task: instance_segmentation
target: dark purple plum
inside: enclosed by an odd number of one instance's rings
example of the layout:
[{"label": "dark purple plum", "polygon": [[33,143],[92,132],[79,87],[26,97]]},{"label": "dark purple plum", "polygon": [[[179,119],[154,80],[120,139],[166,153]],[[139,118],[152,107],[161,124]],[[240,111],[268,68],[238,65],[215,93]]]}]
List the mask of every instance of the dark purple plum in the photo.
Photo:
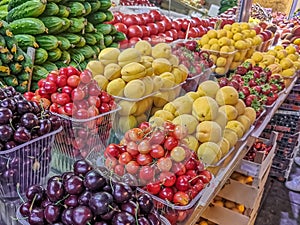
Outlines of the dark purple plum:
[{"label": "dark purple plum", "polygon": [[110,208],[110,206],[113,202],[113,197],[110,193],[104,192],[97,192],[99,193],[94,193],[90,199],[89,204],[89,206],[94,214],[95,215],[101,215],[106,213],[109,212]]},{"label": "dark purple plum", "polygon": [[15,169],[9,169],[5,171],[4,171],[1,177],[3,180],[4,178],[4,181],[8,183],[12,183],[16,182],[16,181],[18,178],[18,171]]},{"label": "dark purple plum", "polygon": [[19,115],[22,115],[26,113],[34,111],[33,110],[33,108],[31,104],[26,100],[20,100],[22,101],[17,101],[16,108],[17,111]]},{"label": "dark purple plum", "polygon": [[35,127],[38,126],[38,118],[35,114],[31,113],[25,113],[20,119],[20,123],[22,127],[23,125],[26,129],[30,130]]},{"label": "dark purple plum", "polygon": [[5,108],[1,107],[0,110],[0,123],[1,125],[5,124],[9,124],[10,120],[13,118],[13,114],[11,110],[9,108]]},{"label": "dark purple plum", "polygon": [[81,205],[89,206],[89,202],[92,195],[93,194],[89,191],[85,190],[78,198],[78,203]]},{"label": "dark purple plum", "polygon": [[78,195],[84,191],[83,179],[80,177],[76,175],[74,175],[67,179],[65,183],[65,188],[66,192],[72,195]]},{"label": "dark purple plum", "polygon": [[0,90],[0,100],[3,100],[7,98],[7,94],[1,89]]},{"label": "dark purple plum", "polygon": [[112,188],[111,185],[108,184],[106,185],[101,189],[104,191],[111,193],[112,192]]},{"label": "dark purple plum", "polygon": [[4,150],[5,146],[0,142],[0,151]]},{"label": "dark purple plum", "polygon": [[116,213],[113,218],[112,221],[112,225],[136,225],[136,221],[134,216],[126,212],[119,212],[121,213]]},{"label": "dark purple plum", "polygon": [[60,215],[61,209],[59,205],[49,204],[49,206],[48,204],[44,210],[44,217],[47,222],[51,224],[55,222],[59,222],[58,221],[60,217]]},{"label": "dark purple plum", "polygon": [[119,203],[123,203],[129,201],[132,197],[132,189],[127,184],[121,183],[115,183],[113,187],[113,196],[116,202]]},{"label": "dark purple plum", "polygon": [[91,170],[85,175],[84,182],[85,187],[91,191],[98,191],[106,185],[106,180],[99,172],[95,170]]},{"label": "dark purple plum", "polygon": [[26,99],[21,93],[17,93],[12,97],[17,101],[19,101],[26,100]]},{"label": "dark purple plum", "polygon": [[11,149],[16,147],[17,145],[15,141],[8,141],[7,143],[6,141],[4,148],[7,150]]},{"label": "dark purple plum", "polygon": [[65,187],[65,182],[72,176],[75,174],[72,172],[64,172],[61,176],[62,181]]},{"label": "dark purple plum", "polygon": [[137,203],[131,200],[127,202],[122,204],[121,206],[121,210],[129,213],[133,215],[139,215],[140,212],[139,207]]},{"label": "dark purple plum", "polygon": [[38,185],[33,185],[29,187],[26,192],[26,196],[29,201],[33,201],[34,198],[35,203],[39,203],[43,201],[44,195],[44,188],[42,186]]},{"label": "dark purple plum", "polygon": [[61,220],[64,224],[69,225],[73,225],[72,217],[73,211],[73,209],[71,208],[67,208],[62,212],[61,219]]},{"label": "dark purple plum", "polygon": [[79,160],[75,162],[73,166],[74,173],[77,175],[80,175],[85,176],[91,169],[92,171],[92,168],[89,163],[84,160]]},{"label": "dark purple plum", "polygon": [[110,225],[106,222],[102,221],[98,222],[95,222],[94,225]]},{"label": "dark purple plum", "polygon": [[22,203],[22,205],[21,205],[19,210],[22,216],[24,217],[28,217],[30,214],[30,212],[31,202],[24,202],[26,203]]},{"label": "dark purple plum", "polygon": [[5,142],[6,142],[12,138],[14,133],[12,128],[8,125],[0,125],[0,141]]},{"label": "dark purple plum", "polygon": [[15,157],[9,161],[9,167],[12,169],[19,169],[22,164],[23,166],[23,163],[19,157]]},{"label": "dark purple plum", "polygon": [[57,130],[59,129],[61,125],[61,121],[59,117],[55,116],[52,115],[49,119],[49,120],[51,123],[52,130]]},{"label": "dark purple plum", "polygon": [[141,194],[143,195],[139,196],[138,201],[139,206],[142,212],[143,213],[148,214],[154,209],[154,205],[153,200],[151,196],[147,194]]},{"label": "dark purple plum", "polygon": [[144,217],[140,217],[139,219],[138,217],[138,224],[141,225],[151,225],[148,219]]},{"label": "dark purple plum", "polygon": [[28,221],[31,225],[44,225],[45,223],[44,216],[44,212],[42,208],[33,208],[29,216]]},{"label": "dark purple plum", "polygon": [[30,102],[30,103],[32,107],[32,112],[36,115],[38,115],[41,111],[41,109],[39,105],[37,104],[39,103],[34,102]]},{"label": "dark purple plum", "polygon": [[20,127],[15,131],[14,136],[14,140],[19,143],[23,143],[27,142],[31,140],[31,135],[30,131],[29,131],[24,127]]},{"label": "dark purple plum", "polygon": [[45,208],[49,205],[52,204],[52,203],[49,198],[47,198],[43,200],[41,204],[42,209],[43,208]]},{"label": "dark purple plum", "polygon": [[17,94],[16,89],[15,91],[14,87],[10,86],[8,86],[3,89],[5,93],[6,93],[8,97],[12,97]]},{"label": "dark purple plum", "polygon": [[85,225],[89,223],[90,223],[93,218],[93,216],[92,212],[90,208],[86,206],[79,206],[75,208],[74,207],[72,214],[72,220],[74,225]]},{"label": "dark purple plum", "polygon": [[52,225],[65,225],[61,222],[55,222],[57,223],[53,223]]},{"label": "dark purple plum", "polygon": [[49,133],[51,130],[51,122],[47,119],[40,119],[38,123],[39,129],[38,127],[37,134],[40,136],[42,136]]},{"label": "dark purple plum", "polygon": [[116,214],[114,213],[121,212],[117,205],[114,203],[112,203],[110,208],[112,209],[109,212],[102,215],[100,215],[100,218],[103,220],[107,221],[111,221],[113,217]]},{"label": "dark purple plum", "polygon": [[63,180],[58,177],[51,178],[48,182],[46,190],[47,195],[50,200],[51,201],[55,203],[56,202],[62,199],[65,193],[64,187],[62,181]]},{"label": "dark purple plum", "polygon": [[76,195],[70,195],[64,200],[64,204],[69,207],[77,207],[79,205],[78,200],[78,196]]},{"label": "dark purple plum", "polygon": [[14,100],[9,98],[7,98],[3,100],[0,102],[0,107],[2,107],[10,109],[11,111],[15,111],[16,109],[16,105]]},{"label": "dark purple plum", "polygon": [[161,225],[161,221],[159,217],[157,217],[159,216],[153,213],[151,213],[147,215],[147,218],[150,223],[150,225]]}]

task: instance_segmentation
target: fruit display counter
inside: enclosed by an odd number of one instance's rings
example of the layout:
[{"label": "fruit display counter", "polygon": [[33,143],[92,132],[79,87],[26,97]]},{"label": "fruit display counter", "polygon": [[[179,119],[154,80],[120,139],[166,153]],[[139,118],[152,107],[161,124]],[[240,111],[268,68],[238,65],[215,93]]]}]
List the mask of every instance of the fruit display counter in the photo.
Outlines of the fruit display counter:
[{"label": "fruit display counter", "polygon": [[228,179],[233,173],[236,167],[246,155],[248,151],[249,147],[251,147],[255,141],[255,139],[259,137],[277,110],[281,105],[284,101],[293,88],[298,78],[294,78],[291,84],[281,96],[279,97],[274,106],[270,111],[261,117],[250,136],[249,136],[245,142],[240,144],[235,147],[235,151],[223,165],[218,174],[215,178],[212,184],[209,189],[206,189],[202,197],[201,197],[197,206],[192,214],[186,224],[196,224],[199,219],[204,213],[207,208],[212,201],[214,197],[219,193],[221,189],[227,181]]}]

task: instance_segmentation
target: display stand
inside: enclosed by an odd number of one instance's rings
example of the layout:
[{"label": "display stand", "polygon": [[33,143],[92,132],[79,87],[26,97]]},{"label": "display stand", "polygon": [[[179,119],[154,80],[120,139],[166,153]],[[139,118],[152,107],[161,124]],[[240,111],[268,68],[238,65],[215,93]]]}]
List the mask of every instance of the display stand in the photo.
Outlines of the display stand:
[{"label": "display stand", "polygon": [[234,171],[241,161],[245,156],[248,150],[254,143],[257,137],[259,137],[277,110],[284,101],[293,88],[296,82],[298,77],[295,77],[289,86],[283,94],[279,97],[274,106],[270,111],[261,117],[257,123],[255,128],[250,136],[248,137],[246,141],[237,145],[232,153],[224,163],[222,167],[219,171],[214,180],[210,186],[210,188],[206,189],[204,193],[194,211],[185,224],[190,225],[196,224],[199,219],[204,212],[207,208],[213,199],[218,193]]}]

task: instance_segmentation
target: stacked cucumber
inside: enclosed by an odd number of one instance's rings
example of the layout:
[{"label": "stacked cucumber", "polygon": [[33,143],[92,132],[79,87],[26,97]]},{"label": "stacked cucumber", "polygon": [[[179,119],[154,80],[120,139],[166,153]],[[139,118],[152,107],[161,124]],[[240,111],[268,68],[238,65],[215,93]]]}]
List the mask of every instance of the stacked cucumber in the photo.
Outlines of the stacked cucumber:
[{"label": "stacked cucumber", "polygon": [[111,0],[16,0],[10,0],[8,6],[8,13],[6,18],[21,48],[25,50],[29,47],[36,47],[35,64],[33,74],[33,86],[39,80],[47,76],[48,72],[70,65],[82,69],[86,68],[88,61],[95,59],[101,50],[107,47],[116,47],[119,41],[122,41],[125,37],[122,33],[118,32],[113,25],[103,23],[113,20],[113,15],[109,10],[111,4]]},{"label": "stacked cucumber", "polygon": [[8,4],[10,0],[1,0],[0,3],[0,20],[5,20],[8,13]]},{"label": "stacked cucumber", "polygon": [[7,23],[1,20],[0,21],[0,81],[5,84],[9,86],[13,86],[19,92],[23,93],[27,91],[28,85],[29,76],[31,72],[33,65],[31,58],[25,53],[23,51],[18,45],[17,41],[8,27]]}]

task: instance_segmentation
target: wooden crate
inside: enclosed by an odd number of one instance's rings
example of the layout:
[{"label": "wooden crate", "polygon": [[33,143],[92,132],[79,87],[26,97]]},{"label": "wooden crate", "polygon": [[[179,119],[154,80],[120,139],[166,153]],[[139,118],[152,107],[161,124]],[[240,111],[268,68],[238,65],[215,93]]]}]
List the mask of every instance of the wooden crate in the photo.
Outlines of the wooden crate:
[{"label": "wooden crate", "polygon": [[242,159],[239,165],[237,166],[236,171],[243,174],[250,176],[256,177],[260,179],[263,177],[266,171],[270,164],[272,164],[272,161],[275,155],[276,145],[276,141],[278,136],[278,132],[272,132],[269,140],[260,138],[258,139],[262,140],[265,144],[269,145],[273,145],[272,149],[266,157],[264,152],[257,152],[256,154],[255,161],[253,162],[246,160]]},{"label": "wooden crate", "polygon": [[256,199],[253,209],[246,209],[244,213],[245,214],[241,214],[221,206],[210,204],[210,205],[204,212],[201,216],[204,218],[213,222],[220,225],[253,225],[257,215],[257,212],[259,208],[263,194],[263,190],[258,197]]},{"label": "wooden crate", "polygon": [[262,195],[263,190],[268,177],[269,172],[271,167],[271,163],[266,172],[262,178],[263,179],[257,180],[259,179],[254,179],[252,185],[244,184],[232,179],[229,179],[228,181],[223,187],[218,194],[218,196],[237,203],[242,204],[247,208],[253,209],[255,206],[260,195]]}]

